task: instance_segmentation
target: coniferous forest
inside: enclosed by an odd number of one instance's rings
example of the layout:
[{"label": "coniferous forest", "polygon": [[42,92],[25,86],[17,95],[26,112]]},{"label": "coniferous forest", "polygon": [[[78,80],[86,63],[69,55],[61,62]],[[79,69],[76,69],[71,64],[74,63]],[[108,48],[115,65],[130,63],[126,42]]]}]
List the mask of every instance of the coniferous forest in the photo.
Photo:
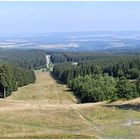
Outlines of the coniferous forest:
[{"label": "coniferous forest", "polygon": [[108,102],[115,101],[119,99],[130,99],[135,98],[140,96],[140,57],[137,55],[122,55],[118,57],[114,55],[114,56],[108,58],[108,57],[104,58],[100,57],[100,59],[94,59],[93,61],[89,62],[80,62],[77,66],[70,63],[60,64],[55,65],[53,71],[53,75],[59,79],[61,81],[67,84],[67,85],[75,94],[81,101],[82,102],[95,102],[108,100],[106,101],[110,101]]},{"label": "coniferous forest", "polygon": [[[30,83],[34,83],[36,78],[35,77],[34,71],[32,70],[28,70],[22,69],[18,67],[8,64],[0,64],[0,82],[6,89],[6,96],[9,96],[12,92],[17,90],[18,87],[24,86],[29,84]],[[1,94],[0,96],[2,96]]]},{"label": "coniferous forest", "polygon": [[[39,69],[45,67],[46,63],[45,57],[46,53],[51,55],[51,61],[54,65],[52,74],[58,79],[62,82],[66,84],[82,102],[91,102],[106,101],[104,100],[110,101],[114,101],[120,99],[130,99],[135,98],[140,96],[140,58],[139,53],[118,53],[86,52],[49,52],[45,50],[11,50],[1,49],[0,54],[0,83],[7,87],[7,95],[11,94],[11,92],[16,90],[18,87],[26,85],[35,81],[35,75],[33,70]],[[73,62],[77,62],[79,65],[73,65]]]},{"label": "coniferous forest", "polygon": [[[30,53],[30,51],[19,50],[1,49],[0,50],[0,84],[4,86],[6,90],[6,96],[12,95],[11,94],[12,92],[17,90],[17,88],[23,86],[27,85],[31,83],[34,83],[36,79],[34,71],[33,66],[35,66],[35,62],[36,60],[36,65],[38,65],[38,61],[40,61],[40,58],[36,59],[34,57],[35,54],[34,53]],[[1,92],[0,97],[3,97],[2,93]]]},{"label": "coniferous forest", "polygon": [[0,62],[5,62],[27,69],[39,69],[44,66],[46,65],[46,61],[45,56],[47,54],[51,55],[51,62],[54,64],[66,63],[71,62],[77,62],[81,63],[86,62],[86,63],[92,61],[101,61],[108,60],[108,61],[113,59],[113,61],[112,62],[117,60],[117,61],[121,59],[121,58],[126,59],[131,59],[137,57],[139,57],[140,54],[138,53],[132,53],[128,52],[124,53],[119,53],[101,52],[55,52],[44,50],[34,50],[36,49],[29,50],[11,49],[4,49],[0,48]]}]

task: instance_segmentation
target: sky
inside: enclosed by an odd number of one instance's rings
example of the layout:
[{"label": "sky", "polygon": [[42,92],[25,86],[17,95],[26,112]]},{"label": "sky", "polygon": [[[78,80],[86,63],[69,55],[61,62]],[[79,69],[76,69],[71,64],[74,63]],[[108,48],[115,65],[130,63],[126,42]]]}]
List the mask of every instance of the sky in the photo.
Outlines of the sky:
[{"label": "sky", "polygon": [[0,35],[5,34],[27,34],[36,33],[59,32],[63,32],[86,31],[127,31],[132,30],[130,31],[140,30],[140,1],[134,2],[97,2],[93,1],[87,2],[73,2],[75,1],[67,2],[38,2],[10,2],[4,2],[0,1]]}]

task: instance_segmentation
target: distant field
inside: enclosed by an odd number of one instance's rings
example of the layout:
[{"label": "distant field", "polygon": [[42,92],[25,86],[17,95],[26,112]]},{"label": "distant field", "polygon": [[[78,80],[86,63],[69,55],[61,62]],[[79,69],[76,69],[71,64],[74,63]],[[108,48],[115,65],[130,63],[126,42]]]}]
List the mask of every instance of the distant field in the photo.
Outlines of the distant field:
[{"label": "distant field", "polygon": [[6,100],[0,99],[0,138],[140,138],[140,98],[126,102],[119,101],[111,104],[99,103],[77,104],[77,101],[73,94],[69,91],[65,85],[58,84],[47,72],[37,72],[36,73],[37,80],[35,84],[31,84],[27,86],[21,88],[11,96],[5,99]]}]

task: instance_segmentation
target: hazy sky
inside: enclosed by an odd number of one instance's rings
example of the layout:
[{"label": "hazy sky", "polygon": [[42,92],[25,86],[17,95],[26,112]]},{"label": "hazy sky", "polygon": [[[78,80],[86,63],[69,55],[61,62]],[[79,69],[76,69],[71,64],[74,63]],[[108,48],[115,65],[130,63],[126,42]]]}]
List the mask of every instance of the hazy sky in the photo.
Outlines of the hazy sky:
[{"label": "hazy sky", "polygon": [[29,33],[37,33],[54,32],[85,31],[89,31],[120,30],[140,30],[140,2],[0,2],[0,34],[6,34]]}]

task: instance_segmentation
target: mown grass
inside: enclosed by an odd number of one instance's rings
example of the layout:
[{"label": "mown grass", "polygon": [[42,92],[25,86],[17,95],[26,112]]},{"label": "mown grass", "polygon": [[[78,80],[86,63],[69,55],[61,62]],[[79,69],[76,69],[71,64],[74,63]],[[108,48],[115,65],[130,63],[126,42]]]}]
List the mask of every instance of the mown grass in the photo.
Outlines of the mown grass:
[{"label": "mown grass", "polygon": [[27,100],[25,101],[32,100],[34,101],[39,100],[37,101],[41,100],[46,101],[50,104],[52,103],[53,104],[64,103],[68,104],[75,103],[76,101],[75,97],[72,93],[67,91],[66,85],[57,84],[55,80],[48,74],[45,73],[47,72],[36,72],[37,79],[35,83],[36,84],[31,84],[27,86],[19,88],[19,90],[15,92],[12,96],[9,97],[9,99],[16,100]]}]

